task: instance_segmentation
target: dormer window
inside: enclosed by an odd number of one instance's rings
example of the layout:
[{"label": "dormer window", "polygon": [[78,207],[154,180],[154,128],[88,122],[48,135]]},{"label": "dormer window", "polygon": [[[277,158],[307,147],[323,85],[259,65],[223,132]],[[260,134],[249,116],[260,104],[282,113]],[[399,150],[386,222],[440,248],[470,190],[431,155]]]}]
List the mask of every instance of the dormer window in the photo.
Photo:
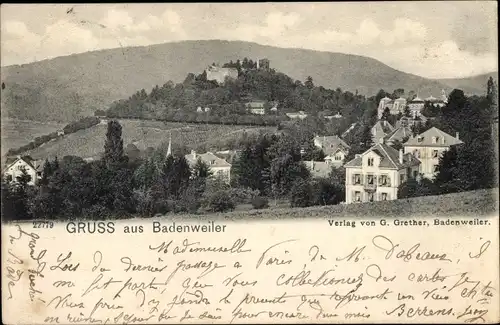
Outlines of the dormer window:
[{"label": "dormer window", "polygon": [[338,161],[342,160],[342,157],[340,155],[336,155],[335,158],[336,161]]},{"label": "dormer window", "polygon": [[367,159],[368,166],[374,166],[374,158],[368,158],[368,161]]},{"label": "dormer window", "polygon": [[417,138],[418,143],[419,142],[423,142],[423,137],[419,136]]},{"label": "dormer window", "polygon": [[211,160],[210,163],[212,165],[216,164],[215,163],[215,160]]}]

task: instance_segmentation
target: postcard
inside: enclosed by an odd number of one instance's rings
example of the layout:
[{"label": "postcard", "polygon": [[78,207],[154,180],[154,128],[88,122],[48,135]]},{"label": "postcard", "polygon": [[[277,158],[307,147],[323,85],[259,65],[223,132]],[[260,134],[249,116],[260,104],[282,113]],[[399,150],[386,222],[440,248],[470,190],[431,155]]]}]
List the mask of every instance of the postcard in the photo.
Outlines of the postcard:
[{"label": "postcard", "polygon": [[2,322],[6,324],[86,324],[413,323],[499,323],[500,265],[498,155],[498,33],[497,2],[408,2],[61,4],[2,4],[1,9],[1,236]]}]

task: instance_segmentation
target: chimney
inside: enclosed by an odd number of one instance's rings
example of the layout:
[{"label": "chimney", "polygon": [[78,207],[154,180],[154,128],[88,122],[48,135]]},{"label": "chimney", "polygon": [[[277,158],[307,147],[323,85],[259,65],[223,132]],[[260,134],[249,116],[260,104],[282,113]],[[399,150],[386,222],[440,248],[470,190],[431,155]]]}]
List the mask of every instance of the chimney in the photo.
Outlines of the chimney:
[{"label": "chimney", "polygon": [[195,150],[191,150],[191,156],[194,158],[192,159],[196,159],[196,151]]},{"label": "chimney", "polygon": [[355,158],[358,158],[362,156],[359,154],[355,154]]},{"label": "chimney", "polygon": [[458,141],[459,139],[459,132],[456,132],[456,136],[455,136]]},{"label": "chimney", "polygon": [[314,168],[314,162],[312,159],[310,162],[311,169],[313,170]]},{"label": "chimney", "polygon": [[402,164],[403,164],[403,149],[399,149],[399,163]]},{"label": "chimney", "polygon": [[379,142],[380,144],[384,144],[385,142],[384,137],[380,137],[382,138],[379,138]]}]

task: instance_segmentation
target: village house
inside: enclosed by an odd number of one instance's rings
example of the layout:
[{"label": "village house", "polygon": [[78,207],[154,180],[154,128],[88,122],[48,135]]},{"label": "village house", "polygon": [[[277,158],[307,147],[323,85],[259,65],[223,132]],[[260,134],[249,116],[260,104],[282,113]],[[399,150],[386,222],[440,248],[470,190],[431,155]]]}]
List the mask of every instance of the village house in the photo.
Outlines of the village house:
[{"label": "village house", "polygon": [[339,137],[335,135],[336,136],[315,136],[313,141],[315,146],[322,149],[325,154],[324,160],[332,165],[332,166],[339,167],[343,165],[345,158],[348,153],[350,146]]},{"label": "village house", "polygon": [[198,154],[193,149],[190,154],[185,155],[185,157],[191,167],[193,167],[200,158],[202,162],[206,163],[212,172],[214,177],[220,177],[228,183],[230,182],[230,176],[231,164],[211,152],[207,152],[202,154]]},{"label": "village house", "polygon": [[296,112],[286,113],[286,115],[291,119],[304,119],[309,115],[302,111],[298,111],[300,112]]},{"label": "village house", "polygon": [[403,144],[405,153],[413,155],[421,161],[419,172],[421,174],[427,178],[432,179],[436,176],[440,156],[452,146],[463,144],[459,137],[458,131],[454,137],[434,127],[416,136],[411,138]]},{"label": "village house", "polygon": [[410,177],[418,177],[420,161],[411,154],[404,154],[402,149],[399,151],[384,143],[379,143],[347,163],[344,166],[346,170],[346,203],[382,201],[397,199],[398,186],[406,181]]},{"label": "village house", "polygon": [[28,184],[31,185],[36,185],[39,179],[41,178],[43,165],[29,156],[18,156],[14,158],[7,158],[6,163],[6,167],[3,173],[4,179],[8,182],[17,182],[17,177],[22,175],[24,169],[31,178]]},{"label": "village house", "polygon": [[252,114],[259,115],[263,115],[265,114],[265,110],[264,105],[265,107],[265,101],[254,101],[250,102],[245,104],[245,105],[248,111]]},{"label": "village house", "polygon": [[387,144],[392,146],[399,142],[401,144],[408,140],[412,135],[412,132],[410,127],[406,126],[401,126],[395,129],[383,138],[383,142]]},{"label": "village house", "polygon": [[379,143],[381,139],[382,139],[394,130],[394,127],[387,121],[383,120],[379,120],[371,129],[373,143]]},{"label": "village house", "polygon": [[196,111],[198,112],[196,113],[201,113],[205,112],[206,113],[210,111],[211,110],[210,107],[207,107],[203,108],[200,106],[198,106]]}]

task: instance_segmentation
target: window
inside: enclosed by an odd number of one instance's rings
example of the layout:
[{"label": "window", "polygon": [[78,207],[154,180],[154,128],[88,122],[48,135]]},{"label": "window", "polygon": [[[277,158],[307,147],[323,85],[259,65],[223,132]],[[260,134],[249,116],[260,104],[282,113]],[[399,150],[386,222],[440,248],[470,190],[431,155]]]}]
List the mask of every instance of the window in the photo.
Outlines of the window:
[{"label": "window", "polygon": [[340,155],[336,155],[335,158],[336,161],[341,161],[342,160],[342,156]]},{"label": "window", "polygon": [[413,153],[414,157],[419,158],[420,158],[420,151],[417,149],[415,149]]},{"label": "window", "polygon": [[383,186],[388,186],[389,184],[388,180],[388,176],[386,175],[381,175],[380,178],[380,184]]},{"label": "window", "polygon": [[357,202],[361,202],[361,193],[362,192],[356,191],[354,193],[354,201]]},{"label": "window", "polygon": [[374,176],[372,175],[367,175],[367,184],[372,185],[374,184]]},{"label": "window", "polygon": [[369,202],[373,202],[374,200],[374,193],[368,193],[368,200]]},{"label": "window", "polygon": [[381,199],[382,201],[386,201],[388,197],[387,193],[381,193]]},{"label": "window", "polygon": [[418,175],[418,171],[413,171],[413,178],[415,178],[416,179]]},{"label": "window", "polygon": [[418,135],[417,141],[419,142],[423,142],[423,137],[419,136]]},{"label": "window", "polygon": [[354,183],[355,185],[360,184],[361,184],[361,176],[359,174],[355,174],[354,177]]},{"label": "window", "polygon": [[368,166],[374,166],[374,158],[368,158],[368,162],[367,160],[368,163]]},{"label": "window", "polygon": [[215,163],[215,160],[211,160],[210,163],[212,165],[216,164]]},{"label": "window", "polygon": [[405,181],[405,175],[404,174],[400,174],[400,184],[404,183]]},{"label": "window", "polygon": [[433,166],[433,172],[438,172],[438,165],[437,164]]},{"label": "window", "polygon": [[437,158],[438,156],[438,150],[433,150],[432,154],[432,158]]}]

